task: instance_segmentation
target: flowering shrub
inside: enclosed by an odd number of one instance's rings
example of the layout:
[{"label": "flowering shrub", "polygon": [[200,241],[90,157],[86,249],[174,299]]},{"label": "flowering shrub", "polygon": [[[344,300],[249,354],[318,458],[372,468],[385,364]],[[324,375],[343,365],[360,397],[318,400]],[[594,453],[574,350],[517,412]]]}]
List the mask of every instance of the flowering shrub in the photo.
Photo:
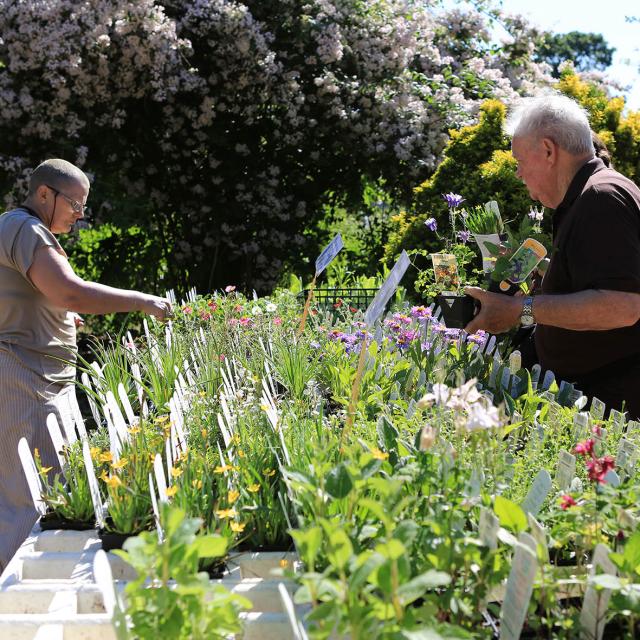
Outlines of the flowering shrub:
[{"label": "flowering shrub", "polygon": [[[344,0],[245,0],[193,0],[189,2],[106,0],[80,4],[67,0],[0,1],[0,109],[1,121],[0,186],[8,201],[16,201],[23,195],[30,170],[45,156],[62,156],[82,166],[95,179],[90,201],[94,222],[112,221],[120,228],[141,224],[161,248],[171,284],[188,281],[203,291],[227,282],[231,273],[239,284],[261,289],[271,285],[285,266],[306,251],[303,230],[318,219],[329,191],[337,201],[360,197],[361,177],[383,178],[391,192],[400,195],[435,169],[449,128],[470,122],[481,98],[491,95],[507,100],[539,78],[539,70],[509,44],[497,53],[489,48],[485,20],[478,13],[438,12],[428,4],[395,0],[355,3]],[[511,21],[516,37],[523,26]]]}]

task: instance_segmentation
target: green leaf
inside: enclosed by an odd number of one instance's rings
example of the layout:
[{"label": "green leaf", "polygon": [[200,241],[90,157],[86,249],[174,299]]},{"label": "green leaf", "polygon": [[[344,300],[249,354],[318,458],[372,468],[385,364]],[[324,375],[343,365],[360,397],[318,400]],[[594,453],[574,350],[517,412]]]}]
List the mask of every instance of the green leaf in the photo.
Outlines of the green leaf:
[{"label": "green leaf", "polygon": [[196,550],[199,558],[212,558],[224,556],[227,549],[227,540],[220,536],[210,535],[196,537],[196,538],[191,547]]},{"label": "green leaf", "polygon": [[293,538],[302,560],[305,563],[308,570],[313,570],[316,558],[322,543],[322,529],[317,525],[305,530],[294,530],[290,532]]},{"label": "green leaf", "polygon": [[498,495],[495,499],[494,504],[494,510],[500,521],[501,525],[518,533],[527,529],[527,518],[524,512],[520,506],[509,500]]},{"label": "green leaf", "polygon": [[375,550],[376,552],[389,559],[394,560],[398,559],[406,553],[406,548],[399,539],[391,539],[385,542],[376,545]]},{"label": "green leaf", "polygon": [[353,482],[345,463],[340,463],[329,472],[326,479],[326,483],[325,487],[327,492],[334,498],[339,499],[346,497],[353,488]]},{"label": "green leaf", "polygon": [[623,557],[630,572],[638,572],[638,568],[640,565],[640,531],[637,531],[629,538],[624,547],[623,553]]},{"label": "green leaf", "polygon": [[333,566],[338,569],[343,569],[347,564],[353,553],[353,548],[350,540],[345,532],[341,530],[338,530],[331,533],[329,538],[329,542],[327,550],[327,557]]},{"label": "green leaf", "polygon": [[427,590],[449,585],[451,581],[449,574],[444,572],[433,570],[428,571],[416,577],[399,587],[397,592],[404,605],[408,604],[423,596]]}]

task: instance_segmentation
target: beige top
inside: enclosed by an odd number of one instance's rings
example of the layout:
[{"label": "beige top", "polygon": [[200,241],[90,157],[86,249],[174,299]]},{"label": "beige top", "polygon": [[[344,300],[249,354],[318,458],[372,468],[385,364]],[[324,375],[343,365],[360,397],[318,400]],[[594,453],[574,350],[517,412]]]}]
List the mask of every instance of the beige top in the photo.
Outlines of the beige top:
[{"label": "beige top", "polygon": [[35,287],[28,278],[27,273],[33,262],[36,251],[42,247],[50,246],[63,255],[67,256],[54,236],[37,217],[24,209],[19,208],[0,215],[0,348],[11,351],[20,358],[24,365],[52,383],[73,382],[75,375],[74,365],[76,357],[76,333],[73,315],[67,310],[52,305]]}]

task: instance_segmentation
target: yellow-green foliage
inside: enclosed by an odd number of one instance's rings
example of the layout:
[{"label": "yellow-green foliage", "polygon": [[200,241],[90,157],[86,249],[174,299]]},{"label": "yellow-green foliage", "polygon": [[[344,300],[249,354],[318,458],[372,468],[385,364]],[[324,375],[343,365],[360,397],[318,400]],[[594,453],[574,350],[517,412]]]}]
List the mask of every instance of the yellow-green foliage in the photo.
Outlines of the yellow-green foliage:
[{"label": "yellow-green foliage", "polygon": [[392,230],[386,248],[386,255],[390,260],[402,249],[422,248],[435,249],[438,245],[437,239],[424,225],[425,218],[435,217],[441,229],[445,229],[447,224],[447,206],[442,197],[443,193],[454,192],[463,195],[469,205],[481,204],[490,199],[496,199],[508,219],[517,213],[528,211],[532,203],[525,188],[515,175],[515,162],[509,150],[510,142],[503,129],[506,113],[506,106],[498,100],[490,100],[481,105],[478,124],[450,131],[450,140],[444,152],[444,159],[431,178],[415,188],[414,206],[394,217]]}]

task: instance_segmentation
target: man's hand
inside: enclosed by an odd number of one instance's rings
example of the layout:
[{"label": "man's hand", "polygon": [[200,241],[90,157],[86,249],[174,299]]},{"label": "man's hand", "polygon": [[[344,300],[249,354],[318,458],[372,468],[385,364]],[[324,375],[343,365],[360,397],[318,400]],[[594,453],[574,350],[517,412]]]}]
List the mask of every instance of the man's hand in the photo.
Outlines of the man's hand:
[{"label": "man's hand", "polygon": [[504,333],[519,323],[523,302],[521,297],[516,298],[502,294],[488,292],[476,287],[465,287],[465,293],[478,300],[481,305],[480,311],[464,329],[471,335],[479,330],[484,330],[493,334]]}]

